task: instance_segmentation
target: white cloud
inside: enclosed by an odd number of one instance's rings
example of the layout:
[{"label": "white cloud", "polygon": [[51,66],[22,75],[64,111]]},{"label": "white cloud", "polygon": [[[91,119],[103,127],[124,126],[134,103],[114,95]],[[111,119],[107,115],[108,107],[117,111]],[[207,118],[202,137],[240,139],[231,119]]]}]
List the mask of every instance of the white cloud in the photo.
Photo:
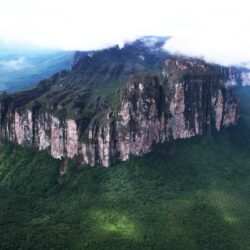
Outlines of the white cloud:
[{"label": "white cloud", "polygon": [[0,0],[0,37],[6,41],[19,41],[47,47],[66,49],[80,49],[85,50],[101,48],[115,44],[121,44],[126,40],[130,40],[143,35],[170,35],[174,37],[165,47],[172,52],[177,52],[195,56],[202,56],[208,60],[226,64],[250,61],[250,32],[248,32],[250,24],[249,5],[247,0],[153,0],[52,0]]},{"label": "white cloud", "polygon": [[202,35],[196,34],[191,35],[193,36],[188,36],[184,37],[178,36],[174,37],[166,42],[165,49],[173,53],[181,54],[198,57],[201,57],[210,62],[218,63],[224,65],[229,65],[238,64],[248,66],[250,61],[250,38],[247,36],[237,36],[235,33],[236,38],[231,35],[224,35],[220,37],[218,34],[206,34]]},{"label": "white cloud", "polygon": [[1,60],[0,62],[0,66],[6,70],[20,70],[28,67],[32,67],[31,66],[26,60],[24,57],[18,57],[20,58],[9,60]]}]

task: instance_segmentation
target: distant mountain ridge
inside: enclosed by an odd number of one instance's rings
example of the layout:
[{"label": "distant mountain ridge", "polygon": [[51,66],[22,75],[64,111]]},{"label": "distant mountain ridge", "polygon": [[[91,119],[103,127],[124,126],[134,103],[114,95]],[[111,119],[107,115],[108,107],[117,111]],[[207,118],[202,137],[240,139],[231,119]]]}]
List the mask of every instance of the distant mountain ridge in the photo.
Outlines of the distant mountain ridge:
[{"label": "distant mountain ridge", "polygon": [[59,51],[50,49],[45,49],[41,48],[15,44],[10,44],[0,43],[0,91],[5,91],[12,92],[28,88],[36,84],[41,80],[49,77],[55,73],[64,69],[69,71],[70,67],[70,64],[73,58],[74,52]]}]

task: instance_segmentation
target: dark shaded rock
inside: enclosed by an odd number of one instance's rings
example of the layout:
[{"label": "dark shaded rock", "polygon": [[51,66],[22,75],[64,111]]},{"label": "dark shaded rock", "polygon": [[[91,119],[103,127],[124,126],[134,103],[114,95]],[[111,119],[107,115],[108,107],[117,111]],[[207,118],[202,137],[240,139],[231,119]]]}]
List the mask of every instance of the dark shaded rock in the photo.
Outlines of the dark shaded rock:
[{"label": "dark shaded rock", "polygon": [[236,123],[238,118],[237,98],[233,95],[228,82],[236,80],[241,76],[232,73],[232,69],[215,65],[208,64],[198,59],[170,56],[161,49],[161,43],[156,43],[155,47],[145,45],[142,41],[126,45],[121,49],[117,47],[95,52],[77,52],[72,67],[70,72],[63,71],[46,80],[40,82],[36,88],[26,91],[10,95],[3,95],[0,102],[1,137],[24,146],[41,150],[48,149],[54,158],[70,158],[77,157],[77,161],[85,164],[107,166],[129,159],[129,155],[141,155],[150,151],[155,144],[180,138],[187,138],[197,135],[201,135],[210,128],[219,131],[223,128]]}]

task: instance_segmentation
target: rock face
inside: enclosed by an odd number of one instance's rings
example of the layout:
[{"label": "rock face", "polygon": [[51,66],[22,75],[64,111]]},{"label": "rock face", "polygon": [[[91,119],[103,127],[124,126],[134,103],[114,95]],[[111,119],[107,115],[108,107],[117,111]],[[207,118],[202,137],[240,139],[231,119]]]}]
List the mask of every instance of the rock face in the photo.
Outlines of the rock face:
[{"label": "rock face", "polygon": [[[59,159],[77,157],[82,164],[97,165],[107,167],[119,161],[129,160],[130,155],[141,155],[150,151],[153,145],[159,143],[180,138],[187,138],[197,135],[201,135],[209,128],[219,131],[224,127],[236,124],[238,117],[237,99],[232,93],[230,88],[224,84],[231,79],[230,70],[216,65],[210,65],[200,60],[172,57],[167,56],[163,61],[160,74],[147,71],[130,74],[126,84],[113,94],[118,96],[118,101],[114,107],[107,105],[100,112],[85,119],[84,115],[75,118],[59,115],[62,109],[62,105],[53,106],[48,108],[48,104],[40,105],[29,105],[30,101],[37,100],[37,88],[31,93],[24,92],[19,95],[3,97],[0,103],[1,118],[0,116],[1,127],[0,136],[8,140],[23,146],[35,148],[41,150],[49,150],[52,156]],[[65,74],[61,73],[52,79],[65,79]],[[41,87],[46,89],[49,81]],[[86,70],[86,66],[84,63],[80,65]],[[95,107],[99,107],[99,98]],[[82,61],[77,56],[78,64]],[[60,84],[64,84],[63,80],[59,80]],[[91,59],[87,58],[89,64]]]}]

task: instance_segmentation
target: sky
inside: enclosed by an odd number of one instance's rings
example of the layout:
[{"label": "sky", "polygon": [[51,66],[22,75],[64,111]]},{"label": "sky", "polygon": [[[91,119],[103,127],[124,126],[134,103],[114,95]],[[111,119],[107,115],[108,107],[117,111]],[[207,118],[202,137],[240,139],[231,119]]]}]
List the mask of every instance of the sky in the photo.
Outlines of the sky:
[{"label": "sky", "polygon": [[123,45],[125,41],[129,41],[144,35],[150,35],[171,36],[172,38],[165,44],[165,48],[172,53],[201,57],[208,61],[226,65],[246,63],[250,65],[250,5],[247,0],[205,0],[110,0],[0,0],[0,41],[7,43],[20,43],[65,50],[89,50],[105,48],[116,44]]}]

